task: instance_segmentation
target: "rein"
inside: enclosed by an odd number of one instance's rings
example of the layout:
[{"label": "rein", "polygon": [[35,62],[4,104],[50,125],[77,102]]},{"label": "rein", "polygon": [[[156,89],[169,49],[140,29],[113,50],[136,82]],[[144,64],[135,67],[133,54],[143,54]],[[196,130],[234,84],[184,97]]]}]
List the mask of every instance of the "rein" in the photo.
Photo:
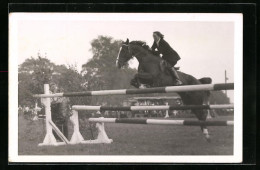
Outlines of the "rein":
[{"label": "rein", "polygon": [[[131,54],[136,57],[138,55],[144,52],[142,51],[138,52],[135,54]],[[129,47],[129,45],[122,44],[125,46]],[[144,43],[142,46],[145,45]]]}]

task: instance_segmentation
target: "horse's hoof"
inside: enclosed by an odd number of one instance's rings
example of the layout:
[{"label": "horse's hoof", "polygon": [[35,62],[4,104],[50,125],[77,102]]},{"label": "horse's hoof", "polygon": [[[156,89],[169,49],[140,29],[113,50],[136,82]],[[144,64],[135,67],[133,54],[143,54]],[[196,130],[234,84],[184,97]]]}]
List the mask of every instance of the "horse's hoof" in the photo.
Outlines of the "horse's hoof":
[{"label": "horse's hoof", "polygon": [[145,85],[141,84],[139,87],[139,89],[145,89],[147,87]]},{"label": "horse's hoof", "polygon": [[211,143],[211,138],[210,137],[206,137],[207,142],[210,143]]},{"label": "horse's hoof", "polygon": [[132,82],[131,80],[130,84],[136,88],[139,88],[138,84],[136,82]]}]

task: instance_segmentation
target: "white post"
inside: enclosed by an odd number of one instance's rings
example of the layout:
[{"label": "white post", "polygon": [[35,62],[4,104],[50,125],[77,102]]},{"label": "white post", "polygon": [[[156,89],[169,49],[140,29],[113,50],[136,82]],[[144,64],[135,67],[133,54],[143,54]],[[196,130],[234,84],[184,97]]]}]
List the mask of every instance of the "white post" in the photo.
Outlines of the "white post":
[{"label": "white post", "polygon": [[96,138],[97,143],[111,143],[114,141],[111,139],[109,139],[106,133],[104,125],[104,122],[98,122],[96,125],[97,130],[98,128],[98,133],[97,140]]},{"label": "white post", "polygon": [[[91,144],[106,143],[108,144],[113,142],[113,141],[111,138],[110,140],[106,133],[104,125],[104,122],[96,122],[96,127],[98,131],[98,134],[96,139],[94,140],[87,140],[80,142],[86,144]],[[100,119],[102,119],[105,117],[100,117]]]},{"label": "white post", "polygon": [[74,110],[72,110],[73,114],[70,118],[70,119],[72,122],[74,127],[74,131],[70,141],[70,144],[74,144],[81,143],[83,140],[84,142],[84,139],[81,134],[79,130],[79,124],[78,115],[78,111]]},{"label": "white post", "polygon": [[[169,114],[167,109],[166,111],[166,114],[164,118],[169,118]],[[168,106],[168,102],[166,102],[166,106]]]},{"label": "white post", "polygon": [[[46,145],[56,145],[57,143],[57,142],[53,134],[51,125],[49,123],[51,120],[51,103],[50,98],[44,98],[45,111],[46,119],[46,135],[44,139],[43,143],[40,143],[39,146]],[[44,84],[44,94],[50,94],[49,89],[49,84]]]}]

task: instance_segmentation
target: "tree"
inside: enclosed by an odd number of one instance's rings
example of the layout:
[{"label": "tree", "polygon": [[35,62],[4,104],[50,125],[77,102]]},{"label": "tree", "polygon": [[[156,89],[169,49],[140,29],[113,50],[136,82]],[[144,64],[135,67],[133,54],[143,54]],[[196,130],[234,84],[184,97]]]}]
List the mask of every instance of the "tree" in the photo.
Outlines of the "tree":
[{"label": "tree", "polygon": [[211,91],[210,102],[212,104],[228,104],[230,103],[230,99],[225,95],[226,94],[222,92],[224,91]]},{"label": "tree", "polygon": [[22,105],[29,105],[33,104],[35,100],[32,96],[33,94],[42,93],[43,93],[43,84],[48,83],[49,83],[52,77],[54,64],[49,61],[48,59],[44,58],[38,53],[37,59],[36,59],[32,57],[28,59],[24,60],[26,61],[20,65],[19,64],[18,73],[18,103]]},{"label": "tree", "polygon": [[[134,75],[137,70],[127,67],[122,70],[118,69],[115,65],[115,63],[122,41],[120,40],[115,40],[111,37],[101,36],[97,36],[99,37],[91,42],[91,47],[90,51],[93,53],[93,57],[85,64],[82,67],[82,72],[86,80],[88,90],[96,90],[115,89],[119,89],[128,87],[129,89],[130,85],[129,82]],[[109,97],[109,99],[106,97],[98,97],[102,100],[98,100],[97,98],[93,98],[92,103],[105,103],[103,102],[110,103],[118,103],[121,99],[126,97],[113,96],[113,98]]]},{"label": "tree", "polygon": [[18,103],[21,105],[33,105],[36,99],[33,98],[33,94],[40,94],[44,93],[43,86],[44,84],[52,82],[58,85],[59,88],[66,92],[77,91],[81,91],[85,90],[84,83],[84,79],[80,73],[76,70],[76,66],[69,66],[68,68],[64,65],[56,65],[46,58],[43,57],[38,53],[37,59],[32,57],[28,59],[23,63],[19,65],[18,74]]}]

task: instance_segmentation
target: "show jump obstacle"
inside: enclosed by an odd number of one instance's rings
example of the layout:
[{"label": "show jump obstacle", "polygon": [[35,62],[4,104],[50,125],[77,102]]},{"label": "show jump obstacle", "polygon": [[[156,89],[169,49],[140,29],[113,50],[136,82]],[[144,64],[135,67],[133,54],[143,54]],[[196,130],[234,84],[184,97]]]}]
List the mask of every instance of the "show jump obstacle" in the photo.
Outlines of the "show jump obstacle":
[{"label": "show jump obstacle", "polygon": [[[77,92],[63,93],[49,94],[49,85],[47,84],[44,85],[44,94],[40,94],[34,95],[34,97],[43,98],[43,102],[45,106],[46,122],[46,135],[43,142],[38,145],[40,146],[47,145],[58,146],[56,145],[72,144],[85,143],[83,144],[106,143],[110,143],[114,140],[108,138],[104,128],[104,123],[119,123],[142,124],[172,125],[191,126],[199,126],[203,125],[208,126],[228,126],[233,125],[233,121],[205,121],[171,120],[147,119],[128,119],[106,118],[89,118],[89,122],[95,122],[98,130],[98,134],[97,139],[93,140],[84,140],[79,130],[78,111],[85,110],[92,110],[101,111],[105,110],[116,111],[126,111],[149,110],[179,110],[202,109],[232,109],[235,107],[232,105],[198,105],[176,106],[132,106],[118,107],[96,106],[76,105],[72,107],[73,114],[70,118],[72,122],[74,127],[74,131],[72,136],[70,140],[67,139],[57,127],[51,119],[51,105],[50,98],[57,97],[64,97],[87,96],[93,96],[116,95],[138,94],[157,93],[162,93],[196,91],[203,91],[226,90],[234,90],[234,83],[230,83],[226,84],[210,84],[182,86],[173,86],[153,88],[141,89],[127,89],[113,90],[93,91]],[[54,130],[63,141],[64,142],[57,142],[53,134],[52,130]]]},{"label": "show jump obstacle", "polygon": [[139,89],[128,89],[110,90],[94,91],[74,92],[61,93],[51,94],[38,94],[33,96],[36,97],[45,98],[54,97],[70,97],[89,96],[95,96],[114,95],[125,95],[138,94],[157,93],[161,93],[180,92],[201,91],[208,91],[227,90],[233,90],[234,88],[234,83],[228,83],[226,84],[207,84],[197,85],[177,86],[170,86],[153,88]]},{"label": "show jump obstacle", "polygon": [[112,111],[136,111],[155,110],[192,110],[211,109],[230,109],[234,108],[233,104],[229,104],[231,105],[194,105],[176,106],[165,105],[149,106],[124,106],[120,107],[100,106],[92,106],[80,105],[76,105],[72,106],[72,109],[75,110],[83,110],[102,111],[107,111],[105,110]]}]

